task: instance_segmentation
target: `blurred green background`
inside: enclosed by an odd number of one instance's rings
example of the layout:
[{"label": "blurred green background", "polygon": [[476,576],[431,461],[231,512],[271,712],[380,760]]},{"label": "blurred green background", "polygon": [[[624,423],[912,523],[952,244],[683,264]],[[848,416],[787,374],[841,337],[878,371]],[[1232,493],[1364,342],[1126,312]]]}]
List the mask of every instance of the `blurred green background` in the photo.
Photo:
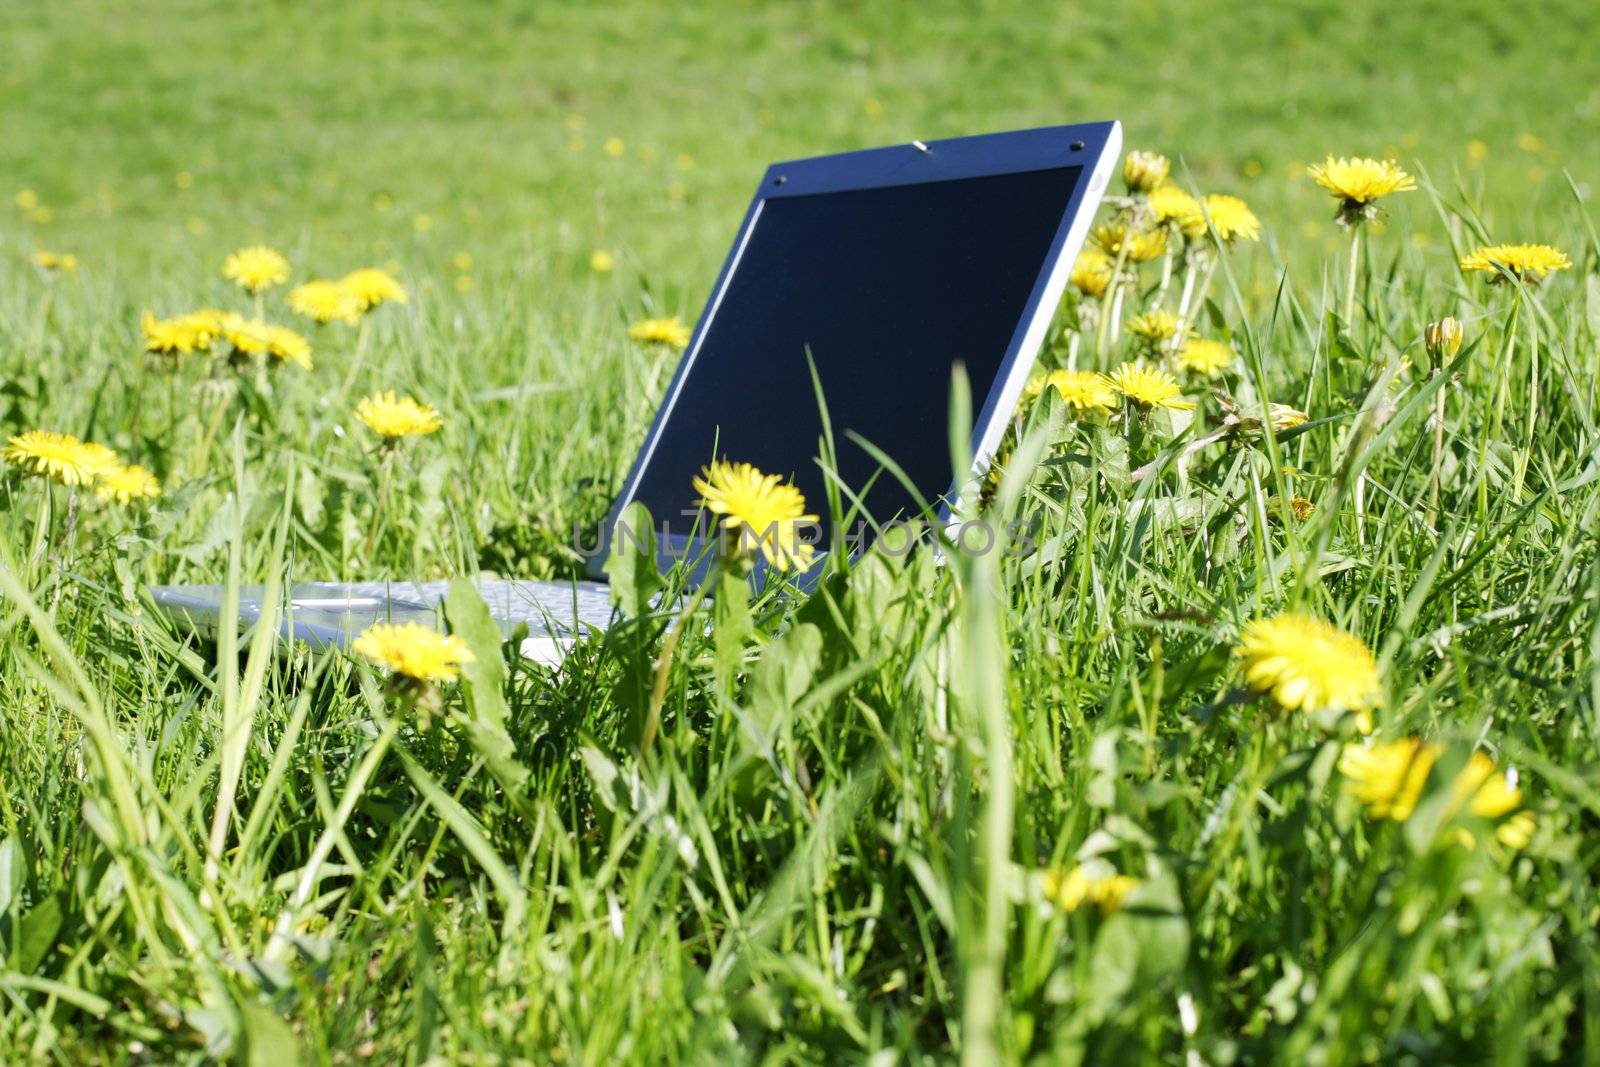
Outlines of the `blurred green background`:
[{"label": "blurred green background", "polygon": [[[1125,122],[1128,143],[1174,153],[1204,189],[1242,194],[1259,210],[1279,245],[1341,248],[1325,197],[1304,178],[1304,164],[1329,152],[1391,155],[1423,169],[1441,189],[1484,199],[1509,240],[1539,240],[1531,221],[1567,191],[1562,168],[1591,183],[1600,160],[1600,5],[1573,0],[1521,6],[1486,0],[1397,4],[1324,2],[906,3],[342,3],[17,0],[0,17],[0,184],[0,240],[78,252],[90,272],[112,257],[135,301],[138,274],[212,261],[246,241],[275,242],[310,271],[340,272],[364,260],[397,262],[410,277],[464,290],[540,267],[535,301],[554,301],[568,280],[587,283],[590,251],[615,250],[621,279],[638,276],[693,314],[766,162],[890,142],[1112,117]],[[1427,197],[1395,198],[1420,243],[1441,240]],[[51,217],[11,203],[29,189]]]}]

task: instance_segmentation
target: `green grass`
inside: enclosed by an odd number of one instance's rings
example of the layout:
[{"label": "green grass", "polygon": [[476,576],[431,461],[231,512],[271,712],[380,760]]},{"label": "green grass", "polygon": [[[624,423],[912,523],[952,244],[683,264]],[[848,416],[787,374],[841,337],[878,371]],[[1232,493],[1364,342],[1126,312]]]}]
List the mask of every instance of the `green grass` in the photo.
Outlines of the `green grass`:
[{"label": "green grass", "polygon": [[[168,492],[142,514],[6,472],[0,490],[0,1042],[8,1062],[745,1062],[1420,1063],[1590,1061],[1600,1055],[1597,805],[1600,264],[1589,191],[1600,172],[1600,94],[1589,75],[1596,16],[1587,6],[1117,5],[378,5],[96,5],[70,0],[0,15],[0,432],[53,427],[107,443],[158,472]],[[896,140],[1100,117],[1123,118],[1130,143],[1173,153],[1187,182],[1248,198],[1267,232],[1220,260],[1199,323],[1242,353],[1220,386],[1253,413],[1269,398],[1310,412],[1306,429],[1229,436],[1175,461],[1223,408],[1202,384],[1198,419],[1068,423],[1048,404],[1027,422],[989,513],[1032,521],[1038,550],[1021,559],[870,555],[805,601],[723,588],[681,631],[657,709],[650,690],[683,581],[618,558],[619,622],[553,672],[507,655],[465,597],[448,614],[481,658],[435,713],[412,712],[360,663],[258,640],[199,645],[154,620],[139,591],[155,582],[577,573],[570,528],[603,517],[664,388],[674,357],[628,344],[624,325],[645,312],[695,314],[766,161]],[[1369,819],[1335,767],[1351,723],[1276,711],[1245,693],[1231,650],[1249,619],[1293,608],[1339,623],[1378,652],[1385,686],[1379,736],[1424,735],[1447,746],[1411,820]],[[312,334],[317,366],[208,384],[199,361],[138,356],[140,311],[251,306],[217,275],[225,252],[259,238],[286,250],[300,279],[393,260],[412,300]],[[1355,315],[1342,315],[1347,240],[1298,166],[1328,153],[1384,153],[1427,177],[1368,238]],[[1450,809],[1450,778],[1475,747],[1516,772],[1538,830],[1520,851]],[[394,467],[394,506],[377,513],[377,466],[353,401],[385,387],[436,403],[446,424]],[[1527,291],[1459,273],[1455,253],[1484,239],[1559,244],[1575,267]],[[1043,875],[1096,856],[1142,882],[1118,914],[1061,910],[1040,898]],[[1109,367],[1130,351],[1074,300],[1043,359]],[[1467,343],[1443,377],[1429,374],[1422,326],[1449,312],[1465,319]],[[1438,396],[1446,397],[1439,504],[1429,504]],[[41,275],[36,247],[76,253],[75,275]],[[1149,267],[1127,302],[1177,301]],[[1308,520],[1285,521],[1277,502],[1298,494],[1317,504]],[[24,188],[55,212],[41,223],[9,203]],[[595,248],[618,252],[612,275],[588,271]]]}]

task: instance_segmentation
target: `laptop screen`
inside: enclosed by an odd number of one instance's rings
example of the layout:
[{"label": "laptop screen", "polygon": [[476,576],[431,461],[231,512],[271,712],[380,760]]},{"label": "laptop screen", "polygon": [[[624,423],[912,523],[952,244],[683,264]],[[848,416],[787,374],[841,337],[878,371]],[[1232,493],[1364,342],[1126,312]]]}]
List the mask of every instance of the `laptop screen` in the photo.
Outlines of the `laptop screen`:
[{"label": "laptop screen", "polygon": [[962,179],[766,199],[644,468],[634,496],[677,532],[698,497],[690,482],[714,456],[791,478],[805,495],[808,509],[828,520],[824,477],[818,465],[822,424],[806,358],[811,352],[828,406],[841,475],[879,523],[914,514],[917,506],[902,484],[845,433],[851,429],[894,459],[927,501],[938,502],[954,482],[946,438],[952,363],[964,362],[976,411],[991,390],[1080,177],[1081,167],[1066,167]]}]

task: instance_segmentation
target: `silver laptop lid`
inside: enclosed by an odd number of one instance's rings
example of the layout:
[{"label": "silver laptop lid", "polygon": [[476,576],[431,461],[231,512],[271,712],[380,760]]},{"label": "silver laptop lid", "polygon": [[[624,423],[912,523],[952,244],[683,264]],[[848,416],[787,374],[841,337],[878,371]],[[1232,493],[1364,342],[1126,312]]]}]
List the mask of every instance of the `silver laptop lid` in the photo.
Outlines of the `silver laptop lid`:
[{"label": "silver laptop lid", "polygon": [[897,463],[925,500],[946,502],[972,472],[952,472],[946,442],[952,364],[964,364],[977,413],[971,445],[979,466],[986,464],[1020,395],[1120,150],[1120,125],[1110,121],[910,144],[777,164],[768,169],[605,530],[607,538],[623,507],[636,499],[650,508],[665,567],[677,553],[695,555],[692,478],[713,458],[748,463],[795,481],[813,511],[826,518],[825,475],[817,462],[823,430],[807,354],[822,387],[844,484],[861,493],[868,513],[880,522],[917,512],[911,493],[851,436],[861,435]]}]

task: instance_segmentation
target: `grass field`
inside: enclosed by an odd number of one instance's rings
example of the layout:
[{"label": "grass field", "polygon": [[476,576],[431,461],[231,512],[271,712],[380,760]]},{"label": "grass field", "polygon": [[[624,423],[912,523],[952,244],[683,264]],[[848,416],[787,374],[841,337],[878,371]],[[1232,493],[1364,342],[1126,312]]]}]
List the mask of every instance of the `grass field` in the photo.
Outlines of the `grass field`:
[{"label": "grass field", "polygon": [[[0,1059],[68,1063],[630,1062],[1508,1063],[1600,1060],[1600,666],[1599,251],[1591,194],[1600,174],[1599,16],[1588,5],[930,4],[103,4],[65,0],[0,12],[0,435],[54,429],[107,445],[160,479],[159,498],[125,504],[3,464],[0,492]],[[603,517],[659,400],[677,353],[627,338],[643,316],[695,316],[766,162],[880,143],[1115,116],[1132,146],[1167,152],[1182,186],[1243,197],[1263,223],[1259,241],[1192,234],[1095,297],[1074,290],[1042,357],[1048,368],[1109,371],[1133,357],[1170,365],[1129,330],[1136,313],[1162,307],[1236,353],[1218,376],[1178,375],[1197,411],[1073,410],[1050,387],[1020,418],[986,515],[1029,520],[1038,549],[1023,558],[869,554],[806,600],[743,592],[731,577],[681,623],[683,577],[614,559],[618,624],[553,671],[516,658],[467,596],[450,604],[450,627],[478,657],[458,683],[404,691],[363,659],[253,641],[198,645],[153,618],[139,591],[154,582],[578,574],[570,530]],[[309,338],[313,364],[142,353],[141,319],[205,307],[263,316]],[[1327,621],[1371,650],[1373,686],[1350,643],[1303,641],[1350,699],[1270,688],[1252,624],[1292,611]],[[1393,157],[1419,180],[1351,238],[1305,167],[1331,154]],[[287,290],[369,265],[391,270],[409,297],[321,327],[290,312]],[[386,451],[354,415],[359,399],[390,388],[434,405],[443,428]],[[1571,261],[1540,284],[1459,268],[1473,247],[1502,241],[1552,244]],[[221,276],[228,253],[259,241],[283,251],[293,276],[255,299]],[[1450,315],[1464,323],[1459,351],[1424,346],[1425,326]],[[45,269],[37,251],[75,255],[72,269]],[[1271,428],[1269,400],[1306,413]]]}]

